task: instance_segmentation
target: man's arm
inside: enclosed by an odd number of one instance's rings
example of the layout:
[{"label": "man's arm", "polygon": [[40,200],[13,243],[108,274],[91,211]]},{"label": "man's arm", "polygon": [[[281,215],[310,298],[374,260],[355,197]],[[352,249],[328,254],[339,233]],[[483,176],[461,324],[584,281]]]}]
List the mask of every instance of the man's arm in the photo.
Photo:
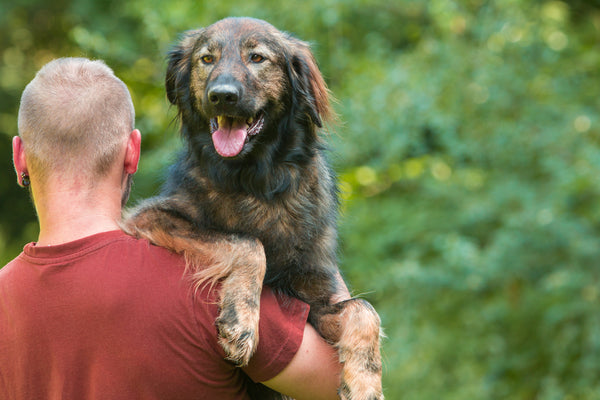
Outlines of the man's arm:
[{"label": "man's arm", "polygon": [[[343,364],[340,364],[337,349],[327,343],[311,325],[307,323],[304,330],[304,335],[300,348],[288,366],[275,377],[262,383],[270,388],[299,400],[339,399],[337,390],[341,382],[340,376]],[[338,292],[331,299],[332,303],[343,301],[351,298],[349,291],[339,271],[337,272]]]},{"label": "man's arm", "polygon": [[340,377],[342,366],[339,362],[337,350],[322,338],[308,322],[305,327],[303,339],[298,351],[286,368],[273,378],[262,383],[274,390],[292,397],[297,400],[315,400],[338,399],[337,390],[341,382]]}]

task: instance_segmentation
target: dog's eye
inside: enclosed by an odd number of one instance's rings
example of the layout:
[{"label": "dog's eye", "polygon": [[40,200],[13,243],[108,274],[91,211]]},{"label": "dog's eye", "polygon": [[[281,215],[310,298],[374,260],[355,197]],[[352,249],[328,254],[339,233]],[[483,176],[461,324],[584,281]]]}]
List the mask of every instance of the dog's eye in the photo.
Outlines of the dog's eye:
[{"label": "dog's eye", "polygon": [[253,63],[261,63],[266,60],[265,59],[262,55],[254,53],[255,54],[251,54],[250,59]]},{"label": "dog's eye", "polygon": [[202,62],[205,64],[213,64],[214,62],[214,57],[211,55],[205,55],[201,57]]}]

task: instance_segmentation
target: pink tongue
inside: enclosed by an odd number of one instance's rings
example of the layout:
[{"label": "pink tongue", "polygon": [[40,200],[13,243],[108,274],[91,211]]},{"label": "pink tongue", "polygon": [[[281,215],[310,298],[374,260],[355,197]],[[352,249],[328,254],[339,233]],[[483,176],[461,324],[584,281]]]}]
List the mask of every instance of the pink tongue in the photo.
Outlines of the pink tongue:
[{"label": "pink tongue", "polygon": [[242,151],[247,135],[247,126],[245,121],[226,118],[222,120],[219,118],[220,127],[212,134],[213,143],[217,152],[224,157],[233,157],[237,155]]}]

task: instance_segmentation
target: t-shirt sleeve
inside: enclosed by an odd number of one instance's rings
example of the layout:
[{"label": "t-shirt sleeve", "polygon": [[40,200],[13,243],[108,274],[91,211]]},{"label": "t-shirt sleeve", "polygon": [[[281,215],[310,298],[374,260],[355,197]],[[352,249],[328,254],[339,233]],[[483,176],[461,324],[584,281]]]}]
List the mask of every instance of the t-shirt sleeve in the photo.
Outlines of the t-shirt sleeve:
[{"label": "t-shirt sleeve", "polygon": [[266,287],[262,292],[260,310],[259,333],[259,340],[256,352],[251,359],[248,366],[244,368],[244,372],[255,382],[263,382],[276,376],[288,365],[297,352],[302,342],[305,327],[309,310],[308,304],[296,299],[277,294]]},{"label": "t-shirt sleeve", "polygon": [[[248,365],[242,369],[248,377],[255,382],[263,382],[276,376],[288,365],[297,352],[302,342],[305,327],[310,309],[309,305],[297,299],[278,294],[266,286],[261,293],[258,346]],[[197,294],[194,308],[198,327],[204,342],[205,351],[209,352],[216,362],[225,364],[235,369],[232,363],[226,360],[226,354],[218,342],[218,334],[215,321],[219,313],[218,300],[220,287],[218,283],[211,291],[210,285],[204,285]]]}]

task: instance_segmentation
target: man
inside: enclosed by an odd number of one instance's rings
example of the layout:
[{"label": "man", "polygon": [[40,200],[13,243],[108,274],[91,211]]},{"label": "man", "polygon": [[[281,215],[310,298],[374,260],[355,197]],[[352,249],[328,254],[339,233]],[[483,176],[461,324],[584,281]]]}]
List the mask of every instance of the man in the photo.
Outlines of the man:
[{"label": "man", "polygon": [[118,224],[140,156],[141,133],[134,128],[134,108],[127,88],[103,62],[68,58],[52,61],[41,69],[23,93],[18,117],[19,135],[13,139],[13,158],[19,185],[29,187],[40,225],[39,241],[27,245],[18,257],[0,270],[0,399],[246,399],[254,380],[298,399],[335,398],[341,368],[335,351],[306,322],[308,306],[294,299],[282,299],[265,288],[261,300],[260,342],[250,365],[243,370],[227,362],[218,343],[214,320],[218,314],[215,290],[204,289],[195,294],[185,277],[183,257],[121,233]]}]

